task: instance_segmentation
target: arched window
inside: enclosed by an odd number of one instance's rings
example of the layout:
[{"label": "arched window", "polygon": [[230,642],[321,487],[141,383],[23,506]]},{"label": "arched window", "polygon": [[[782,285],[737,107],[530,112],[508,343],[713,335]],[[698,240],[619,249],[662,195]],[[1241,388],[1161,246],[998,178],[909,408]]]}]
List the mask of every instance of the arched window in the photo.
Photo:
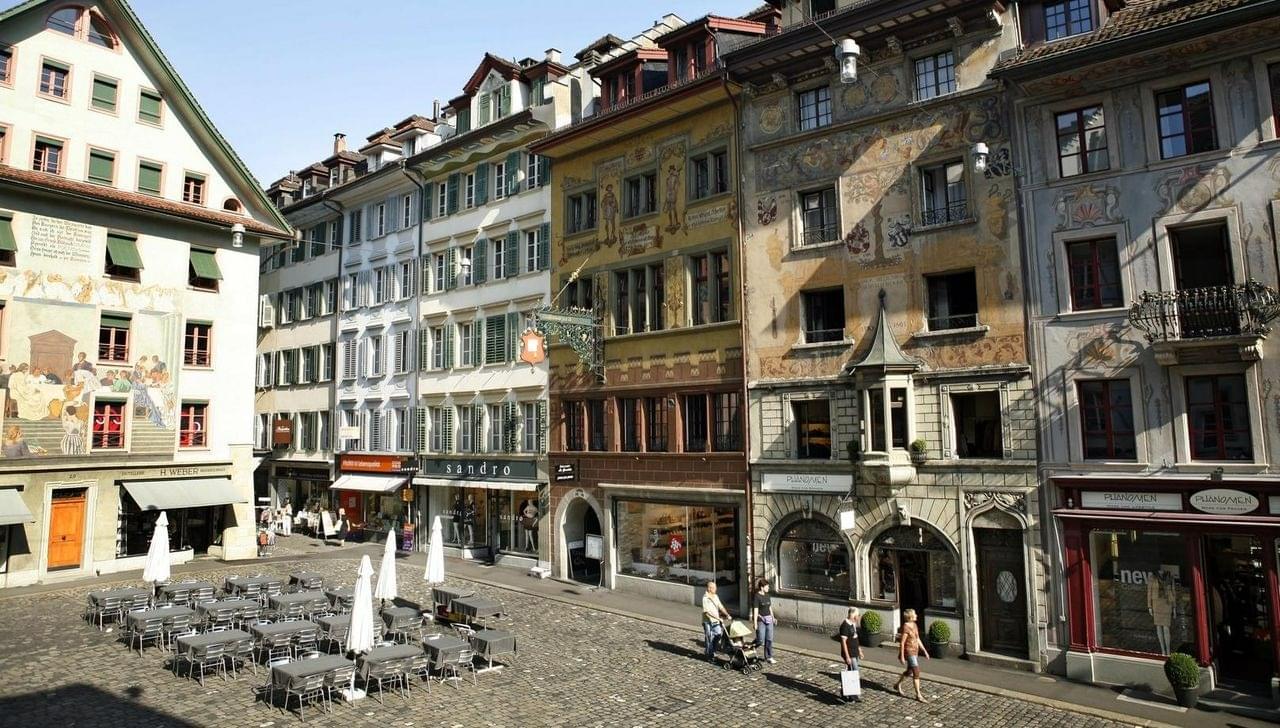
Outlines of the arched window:
[{"label": "arched window", "polygon": [[956,607],[957,582],[955,556],[949,544],[929,527],[922,525],[892,527],[875,538],[871,554],[872,579],[871,588],[873,598],[897,603],[902,608],[926,609],[952,609]]},{"label": "arched window", "polygon": [[223,202],[223,209],[227,211],[236,212],[242,212],[242,207],[240,203],[236,198],[232,197]]},{"label": "arched window", "polygon": [[823,522],[813,519],[803,519],[789,526],[778,539],[776,558],[778,573],[778,590],[785,592],[804,592],[840,598],[849,598],[851,579],[849,552],[844,540],[836,530]]},{"label": "arched window", "polygon": [[87,31],[87,38],[90,43],[106,48],[111,49],[115,48],[115,41],[113,32],[104,19],[93,13],[88,14],[89,19]]},{"label": "arched window", "polygon": [[61,8],[53,12],[48,18],[46,25],[48,29],[74,36],[77,34],[79,20],[83,9],[75,6]]}]

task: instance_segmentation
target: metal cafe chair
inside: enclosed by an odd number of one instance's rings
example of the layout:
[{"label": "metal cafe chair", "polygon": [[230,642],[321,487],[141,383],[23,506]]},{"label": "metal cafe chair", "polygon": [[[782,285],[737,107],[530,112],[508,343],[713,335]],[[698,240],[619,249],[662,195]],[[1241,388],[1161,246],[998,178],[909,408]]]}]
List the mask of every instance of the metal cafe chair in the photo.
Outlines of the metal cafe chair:
[{"label": "metal cafe chair", "polygon": [[430,688],[432,668],[432,660],[430,656],[425,654],[421,654],[409,658],[406,668],[406,676],[419,679],[408,680],[408,684],[410,688],[425,686],[428,693],[430,693]]},{"label": "metal cafe chair", "polygon": [[164,627],[164,618],[147,618],[140,626],[133,626],[129,634],[129,645],[132,650],[133,643],[137,642],[139,655],[142,656],[144,644],[148,641],[162,645],[164,637],[163,633]]},{"label": "metal cafe chair", "polygon": [[228,657],[231,663],[234,678],[237,671],[236,667],[237,663],[241,665],[248,664],[256,676],[257,672],[257,661],[255,657],[255,645],[253,639],[251,637],[238,640],[232,644]]},{"label": "metal cafe chair", "polygon": [[221,673],[225,681],[226,675],[226,646],[222,644],[213,644],[204,649],[202,653],[190,657],[192,669],[198,668],[200,672],[199,683],[203,688],[205,672],[211,668],[215,672]]},{"label": "metal cafe chair", "polygon": [[454,687],[458,688],[463,679],[461,674],[465,670],[471,672],[473,679],[473,685],[478,685],[474,660],[474,650],[469,647],[463,649],[452,659],[445,661],[442,666],[441,681],[449,680],[454,682]]},{"label": "metal cafe chair", "polygon": [[[326,699],[331,707],[333,700],[333,696],[335,692],[339,695],[343,695],[343,691],[350,687],[353,681],[355,666],[351,665],[338,668],[329,672],[324,675],[324,689]],[[347,705],[353,705],[350,701]]]},{"label": "metal cafe chair", "polygon": [[366,693],[372,684],[377,684],[379,692],[379,703],[384,705],[383,693],[388,683],[394,688],[398,685],[403,686],[407,684],[403,662],[398,660],[392,660],[369,666],[364,676]]},{"label": "metal cafe chair", "polygon": [[163,625],[161,646],[167,649],[172,649],[177,637],[197,633],[192,624],[192,615],[176,615],[172,617]]},{"label": "metal cafe chair", "polygon": [[303,654],[309,652],[318,652],[318,628],[307,628],[294,633],[293,638],[294,657],[299,657]]},{"label": "metal cafe chair", "polygon": [[89,610],[89,617],[91,620],[96,619],[99,630],[104,629],[105,622],[108,618],[112,618],[116,620],[122,619],[125,610],[124,601],[121,597],[107,597],[95,605],[91,603]]},{"label": "metal cafe chair", "polygon": [[287,713],[290,698],[295,696],[298,700],[299,719],[305,722],[304,705],[319,700],[323,703],[326,694],[324,686],[325,673],[302,676],[291,679],[286,687],[284,709]]}]

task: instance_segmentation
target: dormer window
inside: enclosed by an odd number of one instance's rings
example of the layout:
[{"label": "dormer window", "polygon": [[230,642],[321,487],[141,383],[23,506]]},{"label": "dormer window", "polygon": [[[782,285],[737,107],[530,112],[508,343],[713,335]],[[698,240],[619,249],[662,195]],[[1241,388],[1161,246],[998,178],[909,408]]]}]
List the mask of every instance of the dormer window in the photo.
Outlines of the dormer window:
[{"label": "dormer window", "polygon": [[113,49],[117,46],[114,32],[102,17],[80,6],[69,6],[60,8],[49,15],[45,25],[47,29],[72,36],[103,48]]},{"label": "dormer window", "polygon": [[1094,15],[1092,5],[1093,0],[1050,0],[1044,4],[1044,18],[1046,34],[1046,40],[1051,41],[1061,38],[1089,32],[1094,29]]}]

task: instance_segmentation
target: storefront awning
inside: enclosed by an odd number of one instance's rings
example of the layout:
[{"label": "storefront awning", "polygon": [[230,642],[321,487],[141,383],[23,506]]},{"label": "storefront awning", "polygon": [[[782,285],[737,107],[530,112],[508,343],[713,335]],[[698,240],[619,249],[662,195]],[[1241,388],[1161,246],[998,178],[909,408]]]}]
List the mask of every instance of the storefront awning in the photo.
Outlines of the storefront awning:
[{"label": "storefront awning", "polygon": [[1088,509],[1057,509],[1052,512],[1057,518],[1070,519],[1113,521],[1137,521],[1156,524],[1203,525],[1219,525],[1256,527],[1280,525],[1280,517],[1268,516],[1228,516],[1205,514],[1147,511]]},{"label": "storefront awning", "polygon": [[170,510],[248,502],[248,496],[238,492],[229,478],[200,478],[196,479],[140,481],[125,481],[122,485],[142,510]]},{"label": "storefront awning", "polygon": [[473,480],[456,480],[436,478],[416,478],[415,484],[438,487],[458,487],[497,490],[520,491],[535,492],[538,487],[538,482],[522,481],[495,481]]},{"label": "storefront awning", "polygon": [[6,526],[34,522],[36,520],[24,503],[18,490],[14,489],[0,489],[0,526]]},{"label": "storefront awning", "polygon": [[406,477],[402,475],[367,475],[343,474],[329,487],[333,490],[340,490],[382,493],[389,493],[401,487],[406,482]]}]

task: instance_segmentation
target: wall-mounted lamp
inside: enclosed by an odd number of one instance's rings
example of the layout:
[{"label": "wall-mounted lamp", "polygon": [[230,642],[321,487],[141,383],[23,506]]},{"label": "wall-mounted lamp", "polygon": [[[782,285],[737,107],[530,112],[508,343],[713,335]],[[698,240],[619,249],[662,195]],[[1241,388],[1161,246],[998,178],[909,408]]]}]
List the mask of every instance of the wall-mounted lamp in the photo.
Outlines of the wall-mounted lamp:
[{"label": "wall-mounted lamp", "polygon": [[977,142],[971,147],[972,166],[975,173],[983,173],[988,169],[989,155],[989,148],[984,142]]},{"label": "wall-mounted lamp", "polygon": [[861,54],[860,47],[854,39],[846,38],[839,42],[836,49],[836,57],[840,64],[840,79],[843,84],[852,84],[857,82],[858,74],[857,59]]},{"label": "wall-mounted lamp", "polygon": [[1225,472],[1223,467],[1219,466],[1212,471],[1210,475],[1210,479],[1215,482],[1220,482],[1223,480],[1224,472]]},{"label": "wall-mounted lamp", "polygon": [[231,229],[232,235],[232,248],[242,248],[244,243],[245,226],[241,223],[234,223]]}]

